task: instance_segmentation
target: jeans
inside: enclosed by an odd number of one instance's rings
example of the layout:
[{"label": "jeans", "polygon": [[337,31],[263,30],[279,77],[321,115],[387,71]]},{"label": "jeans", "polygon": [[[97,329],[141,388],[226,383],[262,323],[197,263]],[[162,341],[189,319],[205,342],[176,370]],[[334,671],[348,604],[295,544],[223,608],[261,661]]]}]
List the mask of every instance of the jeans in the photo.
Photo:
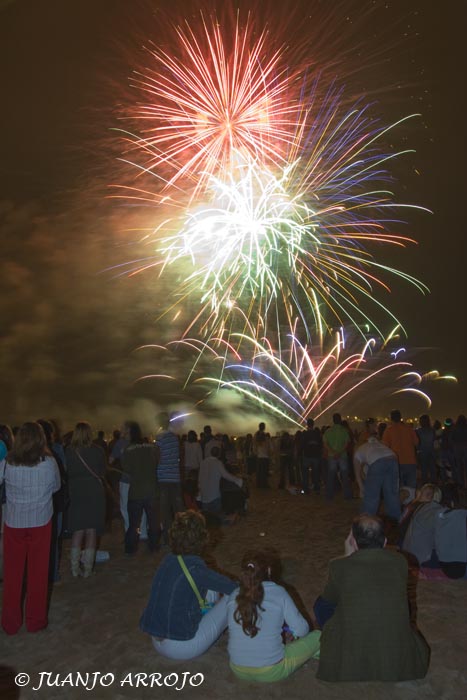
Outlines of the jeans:
[{"label": "jeans", "polygon": [[334,485],[337,472],[339,469],[341,477],[344,495],[345,499],[352,499],[352,491],[349,476],[349,470],[347,453],[344,453],[338,456],[328,456],[328,467],[326,485],[326,499],[331,500],[334,495]]},{"label": "jeans", "polygon": [[268,488],[268,475],[269,465],[270,461],[269,458],[259,458],[258,456],[257,461],[256,484],[258,488]]},{"label": "jeans", "polygon": [[212,501],[208,502],[202,502],[202,510],[205,511],[215,513],[220,513],[222,510],[222,503],[221,498],[217,498]]},{"label": "jeans", "polygon": [[311,466],[312,472],[312,478],[313,488],[315,492],[319,492],[321,483],[321,457],[310,457],[302,456],[302,487],[305,493],[309,493],[309,469]]},{"label": "jeans", "polygon": [[147,534],[149,546],[151,550],[157,549],[160,533],[160,519],[157,512],[156,499],[150,497],[143,499],[128,500],[128,506],[129,526],[125,534],[125,552],[131,554],[136,551],[138,542],[138,529],[140,525],[143,513],[144,512],[147,518]]},{"label": "jeans", "polygon": [[54,583],[60,581],[59,569],[62,547],[63,512],[58,512],[53,514],[52,521],[51,544],[51,548],[49,564],[49,582]]},{"label": "jeans", "polygon": [[381,491],[382,489],[383,495],[385,512],[387,516],[396,520],[400,520],[399,478],[398,461],[394,458],[388,457],[384,457],[379,459],[369,466],[367,475],[364,485],[364,495],[362,507],[362,512],[372,515],[376,515],[379,507]]},{"label": "jeans", "polygon": [[454,445],[454,459],[453,478],[456,483],[463,487],[465,486],[465,477],[467,470],[467,446],[461,445]]},{"label": "jeans", "polygon": [[293,459],[292,455],[285,454],[280,456],[280,477],[279,488],[285,488],[287,477],[288,479],[288,485],[295,485],[295,477]]},{"label": "jeans", "polygon": [[[180,641],[181,640],[160,639],[152,637],[154,649],[161,655],[169,659],[182,660],[189,660],[198,657],[208,650],[220,636],[227,626],[227,608],[228,596],[224,596],[210,611],[201,618],[196,634],[192,639]],[[209,599],[209,590],[206,598]]]},{"label": "jeans", "polygon": [[160,517],[163,529],[163,533],[164,543],[168,543],[168,533],[175,513],[185,511],[185,507],[182,499],[180,483],[158,483],[159,495],[159,499]]},{"label": "jeans", "polygon": [[128,482],[124,482],[120,481],[119,485],[120,505],[120,510],[123,520],[125,533],[129,527],[128,504],[128,496],[130,485]]},{"label": "jeans", "polygon": [[436,482],[436,464],[435,455],[434,451],[432,452],[420,452],[419,457],[421,472],[422,484],[427,483],[429,479],[429,481],[433,483]]},{"label": "jeans", "polygon": [[416,474],[417,464],[399,464],[400,482],[400,486],[407,486],[412,488],[416,488],[417,475]]}]

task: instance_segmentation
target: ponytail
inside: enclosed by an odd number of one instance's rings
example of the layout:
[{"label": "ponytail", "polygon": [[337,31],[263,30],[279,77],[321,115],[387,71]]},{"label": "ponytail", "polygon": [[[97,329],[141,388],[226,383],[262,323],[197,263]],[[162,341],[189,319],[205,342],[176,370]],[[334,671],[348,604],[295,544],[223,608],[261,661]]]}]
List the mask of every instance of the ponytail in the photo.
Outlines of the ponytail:
[{"label": "ponytail", "polygon": [[257,553],[249,553],[244,556],[242,563],[242,571],[240,575],[240,588],[239,593],[236,598],[237,607],[234,613],[234,618],[235,622],[242,625],[243,632],[251,638],[255,637],[260,628],[257,625],[259,610],[264,610],[261,606],[264,596],[263,580],[271,578],[271,568],[263,554]]}]

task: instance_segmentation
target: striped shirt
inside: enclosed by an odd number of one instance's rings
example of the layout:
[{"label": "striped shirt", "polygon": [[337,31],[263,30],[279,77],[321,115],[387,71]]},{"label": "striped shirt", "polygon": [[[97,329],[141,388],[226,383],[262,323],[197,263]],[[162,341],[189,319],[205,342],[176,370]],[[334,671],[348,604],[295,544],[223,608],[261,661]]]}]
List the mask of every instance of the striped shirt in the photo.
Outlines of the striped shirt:
[{"label": "striped shirt", "polygon": [[170,431],[166,431],[159,434],[156,438],[156,443],[160,451],[160,457],[157,472],[157,478],[159,483],[180,483],[179,452],[179,441],[177,436]]},{"label": "striped shirt", "polygon": [[10,528],[24,528],[39,527],[48,523],[53,514],[52,494],[60,489],[61,483],[59,470],[55,459],[48,455],[44,460],[33,466],[22,466],[6,464],[4,476],[6,488],[6,502],[4,512],[4,521]]}]

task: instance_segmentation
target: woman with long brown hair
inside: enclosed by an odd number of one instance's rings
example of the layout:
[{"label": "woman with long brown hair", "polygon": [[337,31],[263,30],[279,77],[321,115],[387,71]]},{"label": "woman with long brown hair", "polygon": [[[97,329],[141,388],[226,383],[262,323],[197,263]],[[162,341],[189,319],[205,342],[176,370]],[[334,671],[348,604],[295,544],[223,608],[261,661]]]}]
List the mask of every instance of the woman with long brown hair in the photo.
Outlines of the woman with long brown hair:
[{"label": "woman with long brown hair", "polygon": [[102,479],[106,470],[106,457],[104,451],[98,445],[94,444],[91,426],[86,422],[79,422],[76,426],[72,437],[70,446],[66,448],[65,455],[66,459],[70,499],[68,527],[72,533],[71,550],[70,554],[72,575],[76,577],[81,574],[80,563],[82,546],[84,541],[84,567],[83,576],[87,577],[91,575],[94,564],[96,550],[97,536],[103,533],[105,525],[105,491]]},{"label": "woman with long brown hair", "polygon": [[22,592],[25,566],[27,566],[26,625],[29,632],[37,632],[47,626],[47,609],[48,575],[53,507],[51,495],[61,487],[60,476],[56,462],[49,452],[42,427],[36,422],[27,422],[21,427],[16,436],[14,445],[7,457],[4,475],[6,490],[5,518],[3,544],[4,552],[4,569],[2,625],[7,634],[16,634],[22,625]]},{"label": "woman with long brown hair", "polygon": [[[228,613],[230,666],[235,675],[241,679],[265,682],[274,682],[286,678],[311,658],[319,658],[319,649],[320,631],[309,632],[308,624],[296,607],[293,601],[285,589],[273,582],[273,557],[259,551],[245,554],[242,563],[239,588],[231,594],[227,606]],[[287,644],[282,643],[284,631],[287,639],[294,640]]]}]

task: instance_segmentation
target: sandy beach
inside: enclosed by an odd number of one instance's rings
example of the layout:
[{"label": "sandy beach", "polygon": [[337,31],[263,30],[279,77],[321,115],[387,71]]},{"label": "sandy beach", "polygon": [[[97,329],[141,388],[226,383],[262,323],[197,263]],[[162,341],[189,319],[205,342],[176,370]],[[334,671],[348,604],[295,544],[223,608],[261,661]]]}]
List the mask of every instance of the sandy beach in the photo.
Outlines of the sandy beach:
[{"label": "sandy beach", "polygon": [[[90,579],[72,579],[68,565],[69,542],[65,542],[61,583],[54,588],[51,600],[48,629],[35,635],[29,634],[23,629],[13,638],[0,631],[0,697],[4,700],[15,698],[80,699],[91,696],[96,700],[156,697],[169,698],[181,693],[185,696],[218,700],[281,698],[333,700],[409,700],[423,698],[461,699],[467,697],[467,581],[417,581],[418,626],[431,646],[432,654],[428,676],[423,680],[396,684],[368,683],[329,684],[315,679],[317,661],[310,662],[284,682],[265,686],[237,681],[228,668],[227,633],[202,658],[189,662],[172,662],[156,656],[149,637],[138,630],[138,621],[147,599],[154,571],[165,552],[150,554],[141,542],[137,556],[129,560],[123,554],[121,521],[114,519],[112,531],[102,538],[101,549],[110,551],[110,561],[96,565],[96,574]],[[320,496],[295,496],[272,487],[264,492],[252,491],[248,513],[233,526],[213,531],[210,555],[221,569],[237,575],[243,551],[252,547],[267,547],[276,550],[282,562],[282,579],[304,612],[311,613],[313,603],[324,587],[329,559],[341,555],[351,519],[358,512],[359,500],[345,502],[340,493],[330,505]],[[97,685],[91,690],[76,685],[78,672],[91,674],[87,686]],[[151,687],[136,686],[139,674],[154,674]],[[29,683],[20,689],[15,686],[14,677],[20,673],[29,675]],[[53,681],[66,682],[61,686],[47,686]]]}]

